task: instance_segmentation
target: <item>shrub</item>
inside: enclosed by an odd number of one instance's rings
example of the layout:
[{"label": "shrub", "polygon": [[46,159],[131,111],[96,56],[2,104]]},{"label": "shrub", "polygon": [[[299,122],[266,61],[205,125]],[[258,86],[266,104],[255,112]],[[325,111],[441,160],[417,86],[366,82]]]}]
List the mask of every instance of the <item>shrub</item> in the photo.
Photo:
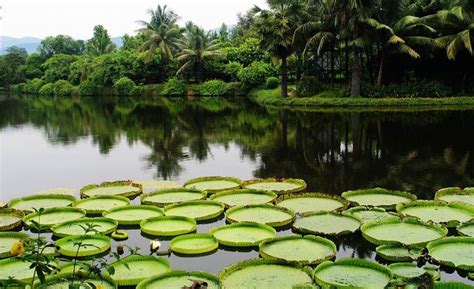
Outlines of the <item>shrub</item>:
[{"label": "shrub", "polygon": [[81,82],[78,87],[78,95],[81,96],[92,96],[97,94],[97,86],[94,84],[89,80],[84,80],[86,81]]},{"label": "shrub", "polygon": [[163,90],[163,94],[169,96],[185,96],[187,92],[186,86],[182,81],[175,77],[173,77],[167,81]]},{"label": "shrub", "polygon": [[54,95],[57,96],[71,96],[72,91],[74,86],[72,84],[65,80],[59,80],[54,83]]},{"label": "shrub", "polygon": [[225,66],[224,73],[227,75],[231,81],[236,81],[239,79],[238,76],[239,71],[244,68],[243,67],[242,64],[241,64],[237,62],[230,62]]},{"label": "shrub", "polygon": [[381,98],[385,97],[400,98],[408,98],[425,97],[434,98],[451,96],[453,94],[452,89],[445,85],[441,83],[433,81],[416,81],[418,82],[413,82],[398,84],[392,84],[381,86],[367,84],[363,84],[361,93],[364,97],[373,98]]},{"label": "shrub", "polygon": [[127,77],[121,77],[115,82],[113,86],[117,95],[122,96],[129,96],[133,94],[133,90],[135,89],[136,85],[132,80]]},{"label": "shrub", "polygon": [[142,86],[135,86],[131,93],[131,95],[138,96],[143,96],[145,91],[144,87]]},{"label": "shrub", "polygon": [[304,76],[306,77],[302,77],[298,83],[297,88],[297,96],[302,97],[310,97],[316,95],[325,90],[325,86],[317,77],[311,76]]},{"label": "shrub", "polygon": [[26,92],[26,83],[17,83],[19,84],[12,85],[10,88],[10,92],[15,95],[25,94]]},{"label": "shrub", "polygon": [[265,82],[267,78],[276,75],[276,71],[272,65],[261,61],[255,61],[251,65],[240,70],[238,74],[238,77],[242,84],[247,86],[252,87]]},{"label": "shrub", "polygon": [[220,80],[209,80],[200,85],[198,89],[199,90],[199,94],[203,96],[224,96],[226,93],[226,89],[227,85],[224,81]]},{"label": "shrub", "polygon": [[42,96],[50,96],[54,95],[54,84],[52,83],[48,83],[44,85],[43,85],[39,91],[39,94]]},{"label": "shrub", "polygon": [[225,95],[230,96],[246,96],[248,92],[242,85],[240,82],[229,82],[231,83],[227,83],[226,88]]},{"label": "shrub", "polygon": [[279,79],[276,77],[271,77],[267,78],[266,84],[266,88],[269,89],[274,89],[278,87],[279,83]]}]

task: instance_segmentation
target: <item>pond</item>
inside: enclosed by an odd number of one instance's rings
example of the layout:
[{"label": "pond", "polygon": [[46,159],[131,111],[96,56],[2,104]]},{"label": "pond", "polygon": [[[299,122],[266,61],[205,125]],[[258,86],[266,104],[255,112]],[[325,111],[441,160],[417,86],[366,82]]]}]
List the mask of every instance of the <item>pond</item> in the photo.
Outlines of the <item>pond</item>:
[{"label": "pond", "polygon": [[[181,182],[199,176],[220,175],[248,179],[270,177],[291,177],[304,179],[308,184],[308,190],[336,194],[352,189],[381,186],[389,189],[411,191],[420,199],[432,199],[436,190],[443,187],[456,186],[465,187],[474,185],[474,111],[467,110],[375,111],[299,111],[267,109],[245,100],[215,99],[211,98],[193,101],[162,99],[150,100],[128,99],[57,99],[51,98],[5,97],[0,100],[0,200],[4,202],[15,197],[29,195],[48,188],[69,187],[78,189],[84,185],[122,179],[165,179]],[[215,254],[188,258],[171,255],[171,267],[189,270],[202,270],[217,273],[224,267],[241,260],[258,257],[258,251],[237,252],[229,249],[220,249]],[[359,235],[335,241],[338,246],[337,257],[352,257],[375,259],[374,248]],[[149,242],[138,230],[130,230],[130,239],[127,243],[145,248],[143,253],[147,253]],[[442,280],[469,280],[450,270],[442,272]],[[204,232],[226,222],[222,219],[215,223],[199,225],[198,232]],[[292,231],[286,230],[278,234],[287,234]]]}]

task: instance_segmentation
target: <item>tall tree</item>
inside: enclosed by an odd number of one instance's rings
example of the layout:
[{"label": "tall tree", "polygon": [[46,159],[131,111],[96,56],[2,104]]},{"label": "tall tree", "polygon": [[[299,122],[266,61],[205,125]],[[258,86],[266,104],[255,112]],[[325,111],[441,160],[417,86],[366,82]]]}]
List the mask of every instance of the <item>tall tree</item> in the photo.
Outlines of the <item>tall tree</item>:
[{"label": "tall tree", "polygon": [[76,40],[69,36],[65,35],[53,36],[47,37],[39,44],[38,50],[42,57],[47,58],[51,57],[55,54],[68,54],[70,55],[75,54],[79,54],[83,53],[85,48],[84,41],[80,40]]},{"label": "tall tree", "polygon": [[117,46],[112,42],[110,37],[106,29],[102,25],[98,25],[94,27],[94,34],[92,38],[88,40],[86,45],[88,53],[94,56],[102,55],[103,54],[112,52]]}]

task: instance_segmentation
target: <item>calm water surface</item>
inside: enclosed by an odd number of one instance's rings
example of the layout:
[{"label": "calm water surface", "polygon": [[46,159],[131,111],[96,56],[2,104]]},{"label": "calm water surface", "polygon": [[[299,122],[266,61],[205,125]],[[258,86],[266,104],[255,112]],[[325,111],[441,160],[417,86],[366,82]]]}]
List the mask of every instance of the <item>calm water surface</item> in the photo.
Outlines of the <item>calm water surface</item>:
[{"label": "calm water surface", "polygon": [[[25,98],[1,98],[0,103],[0,200],[6,201],[14,197],[28,195],[47,188],[60,187],[79,188],[87,184],[120,179],[167,179],[181,182],[194,177],[209,175],[227,175],[245,179],[277,176],[302,178],[307,181],[310,190],[338,194],[346,190],[377,186],[414,192],[420,198],[431,199],[438,188],[449,186],[474,186],[474,111],[468,110],[393,112],[321,112],[281,111],[263,108],[241,100],[209,99],[190,102],[164,99],[151,101],[141,100]],[[241,260],[259,256],[256,251],[238,252],[220,249],[216,254],[191,258],[170,256],[173,268],[208,271],[217,273],[225,266]],[[338,257],[355,257],[375,259],[373,248],[358,235],[335,242],[339,245]],[[147,249],[149,240],[141,236],[139,230],[132,230],[130,243]],[[461,279],[470,282],[457,273],[445,269],[443,280]],[[198,231],[207,232],[211,227],[225,222],[221,220],[216,223],[200,225]]]}]

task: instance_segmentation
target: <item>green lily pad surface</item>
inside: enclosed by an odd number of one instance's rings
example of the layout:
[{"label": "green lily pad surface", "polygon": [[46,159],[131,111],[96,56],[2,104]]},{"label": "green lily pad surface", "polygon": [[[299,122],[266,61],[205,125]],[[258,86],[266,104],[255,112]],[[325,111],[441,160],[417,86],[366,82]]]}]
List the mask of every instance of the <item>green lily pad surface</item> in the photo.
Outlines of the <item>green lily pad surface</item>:
[{"label": "green lily pad surface", "polygon": [[78,200],[73,203],[73,207],[84,209],[87,213],[92,215],[97,214],[101,214],[105,211],[110,210],[117,207],[129,205],[130,201],[128,198],[119,196],[109,196],[105,195],[103,196],[97,196],[85,199]]},{"label": "green lily pad surface", "polygon": [[59,194],[41,194],[37,195],[34,195],[21,198],[13,199],[7,204],[10,208],[27,212],[32,212],[36,209],[45,208],[43,209],[62,207],[66,207],[71,205],[75,199],[75,197],[69,195]]},{"label": "green lily pad surface", "polygon": [[459,282],[449,281],[445,281],[447,282],[435,282],[434,285],[433,289],[474,289],[474,285],[473,287],[472,285]]},{"label": "green lily pad surface", "polygon": [[346,208],[349,204],[346,200],[338,196],[329,195],[320,193],[300,193],[298,194],[292,194],[282,195],[277,202],[277,206],[286,208],[298,213],[303,213],[317,211],[332,211],[341,209]]},{"label": "green lily pad surface", "polygon": [[377,255],[388,261],[402,262],[403,261],[412,261],[417,259],[423,255],[423,248],[411,248],[397,244],[391,244],[389,245],[381,245],[376,248]]},{"label": "green lily pad surface", "polygon": [[86,198],[91,197],[102,195],[108,195],[121,196],[126,197],[132,199],[136,197],[142,193],[142,185],[134,183],[131,181],[116,181],[114,182],[104,182],[99,185],[94,184],[85,186],[86,187],[81,188],[80,193],[82,198]]},{"label": "green lily pad surface", "polygon": [[314,212],[304,213],[301,218],[296,220],[293,225],[293,228],[299,232],[304,233],[320,234],[329,235],[341,235],[353,233],[358,230],[360,226],[360,222],[356,218],[332,212],[327,212],[321,211],[319,212]]},{"label": "green lily pad surface", "polygon": [[195,281],[203,282],[207,284],[207,289],[223,289],[220,279],[216,276],[206,272],[190,272],[174,270],[163,274],[157,275],[151,278],[147,279],[142,282],[138,284],[137,289],[176,289],[191,288]]},{"label": "green lily pad surface", "polygon": [[464,203],[456,202],[451,202],[449,203],[441,201],[420,201],[422,200],[397,205],[397,212],[403,215],[414,216],[426,222],[431,221],[437,223],[444,224],[450,227],[455,227],[461,222],[465,222],[474,219],[474,207]]},{"label": "green lily pad surface", "polygon": [[156,180],[135,180],[134,183],[142,185],[143,190],[154,190],[152,191],[170,189],[183,187],[181,185],[174,181]]},{"label": "green lily pad surface", "polygon": [[314,272],[314,277],[317,283],[322,286],[334,286],[338,288],[385,288],[392,278],[392,272],[384,266],[379,264],[361,259],[341,259],[334,262],[326,261],[317,266]]},{"label": "green lily pad surface", "polygon": [[361,223],[376,222],[388,219],[393,219],[398,220],[399,216],[393,213],[385,211],[385,209],[381,208],[358,206],[345,211],[344,213],[350,216],[354,217],[360,221]]},{"label": "green lily pad surface", "polygon": [[461,202],[466,203],[472,205],[474,205],[474,188],[466,188],[462,190],[461,188],[457,187],[453,187],[449,188],[444,188],[437,191],[435,195],[435,200],[437,200],[449,202]]},{"label": "green lily pad surface", "polygon": [[213,235],[209,234],[187,234],[189,235],[178,236],[171,240],[170,244],[170,248],[173,252],[190,255],[197,254],[201,254],[211,252],[217,249],[219,245],[217,240],[215,239]]},{"label": "green lily pad surface", "polygon": [[106,218],[81,218],[81,219],[64,222],[53,226],[51,230],[55,236],[64,237],[74,235],[81,235],[85,234],[85,229],[90,224],[94,228],[87,234],[93,234],[100,233],[106,235],[110,234],[115,231],[118,225],[118,222],[114,220]]},{"label": "green lily pad surface", "polygon": [[457,228],[457,230],[459,234],[465,236],[474,237],[474,220],[460,225]]},{"label": "green lily pad surface", "polygon": [[414,263],[405,262],[403,263],[393,263],[387,266],[393,272],[394,276],[399,278],[406,279],[410,279],[418,277],[426,273],[428,273],[433,276],[433,279],[438,279],[440,275],[439,276],[439,272],[436,268],[429,266],[423,267],[419,267]]},{"label": "green lily pad surface", "polygon": [[205,191],[210,193],[214,193],[222,191],[236,189],[240,188],[242,182],[240,179],[229,177],[223,177],[216,176],[212,177],[202,177],[189,180],[185,182],[184,187],[189,188]]},{"label": "green lily pad surface", "polygon": [[198,221],[208,220],[219,217],[224,211],[224,206],[220,203],[215,201],[205,200],[200,200],[196,201],[191,201],[174,204],[165,207],[165,214],[172,216],[183,216],[192,218]]},{"label": "green lily pad surface", "polygon": [[290,224],[294,221],[295,213],[285,208],[278,207],[268,204],[260,204],[258,205],[238,206],[230,209],[226,212],[227,220],[232,223],[239,222],[252,222],[264,224],[274,227],[281,227]]},{"label": "green lily pad surface", "polygon": [[142,205],[129,205],[127,206],[117,207],[103,213],[104,217],[112,219],[118,221],[119,225],[139,225],[142,220],[154,217],[163,216],[164,214],[162,209],[154,206]]},{"label": "green lily pad surface", "polygon": [[24,212],[13,209],[5,208],[0,208],[0,231],[8,231],[16,228],[22,225],[22,219],[24,216]]},{"label": "green lily pad surface", "polygon": [[276,230],[267,225],[260,224],[254,223],[234,223],[236,224],[227,225],[219,227],[212,228],[210,232],[218,241],[222,245],[237,247],[248,247],[257,246],[263,241],[267,239],[274,238],[276,234]]},{"label": "green lily pad surface", "polygon": [[474,271],[474,237],[448,237],[433,241],[427,244],[428,254],[434,259],[438,261],[442,264],[446,266],[453,267],[469,271]]},{"label": "green lily pad surface", "polygon": [[51,227],[56,224],[68,221],[76,220],[84,217],[87,213],[83,210],[78,208],[67,207],[65,208],[53,208],[47,209],[41,214],[35,212],[25,216],[22,221],[28,226],[32,225],[32,221],[36,221],[43,228],[47,228]]},{"label": "green lily pad surface", "polygon": [[30,269],[31,263],[24,261],[19,258],[7,258],[9,259],[0,260],[0,280],[7,280],[11,277],[19,281],[29,281],[33,278],[34,269]]},{"label": "green lily pad surface", "polygon": [[141,202],[142,204],[162,206],[188,201],[199,200],[205,199],[207,195],[205,192],[193,189],[181,188],[176,188],[172,189],[169,189],[157,191],[141,196]]},{"label": "green lily pad surface", "polygon": [[217,201],[223,204],[227,207],[241,206],[257,204],[262,204],[269,203],[276,199],[277,195],[275,193],[266,191],[260,191],[248,189],[241,189],[237,190],[234,190],[217,193],[212,195],[210,199]]},{"label": "green lily pad surface", "polygon": [[377,245],[388,244],[401,244],[409,246],[422,246],[428,242],[441,238],[447,235],[448,231],[447,229],[438,225],[426,223],[416,219],[408,218],[401,221],[389,219],[378,222],[373,222],[362,225],[361,229],[363,237],[372,243]]},{"label": "green lily pad surface", "polygon": [[[45,283],[43,284],[38,283],[35,287],[35,289],[69,289],[73,278],[73,274],[59,274],[61,275],[53,276],[47,278]],[[76,275],[74,280],[76,280],[74,284],[79,284],[79,282],[84,282],[84,284],[94,284],[95,288],[108,289],[117,289],[117,285],[110,278],[103,276],[99,279],[88,278],[84,279],[79,279],[79,276]],[[84,288],[89,288],[88,286]]]},{"label": "green lily pad surface", "polygon": [[60,239],[55,242],[59,249],[59,253],[65,256],[70,257],[75,257],[78,249],[78,242],[81,242],[82,245],[79,249],[77,256],[80,257],[85,257],[90,256],[99,255],[109,250],[111,246],[110,238],[102,235],[88,235],[86,236],[70,236]]},{"label": "green lily pad surface", "polygon": [[16,232],[0,232],[0,259],[10,257],[11,255],[11,249],[14,244],[29,237],[29,235],[24,233]]},{"label": "green lily pad surface", "polygon": [[336,253],[336,245],[331,241],[325,238],[309,235],[305,236],[293,235],[270,239],[262,242],[259,246],[259,252],[262,257],[270,259],[276,259],[284,261],[292,262],[304,265],[314,264],[318,264],[324,261],[334,258]]},{"label": "green lily pad surface", "polygon": [[360,190],[348,191],[342,193],[341,196],[351,202],[355,203],[361,206],[378,207],[382,207],[388,209],[393,209],[397,204],[411,201],[416,200],[416,196],[412,194],[406,192],[394,191],[390,191],[386,189],[380,188],[375,188],[371,189],[364,189]]},{"label": "green lily pad surface", "polygon": [[143,220],[140,224],[141,231],[149,235],[156,236],[175,236],[185,234],[192,232],[196,230],[196,221],[192,218],[180,216],[161,216]]},{"label": "green lily pad surface", "polygon": [[163,258],[158,258],[151,256],[147,256],[131,255],[120,260],[110,265],[114,269],[114,274],[111,275],[111,278],[120,286],[133,286],[150,277],[170,271],[170,263],[167,259]]},{"label": "green lily pad surface", "polygon": [[301,268],[292,266],[282,261],[265,259],[251,259],[234,264],[224,269],[219,275],[225,288],[239,288],[243,289],[260,288],[295,288],[292,286],[309,283],[312,284],[312,279],[309,273]]},{"label": "green lily pad surface", "polygon": [[285,194],[301,192],[305,190],[307,186],[306,181],[299,179],[284,179],[269,178],[265,179],[261,179],[245,181],[242,185],[243,188],[258,190],[270,191],[274,192],[278,194]]}]

